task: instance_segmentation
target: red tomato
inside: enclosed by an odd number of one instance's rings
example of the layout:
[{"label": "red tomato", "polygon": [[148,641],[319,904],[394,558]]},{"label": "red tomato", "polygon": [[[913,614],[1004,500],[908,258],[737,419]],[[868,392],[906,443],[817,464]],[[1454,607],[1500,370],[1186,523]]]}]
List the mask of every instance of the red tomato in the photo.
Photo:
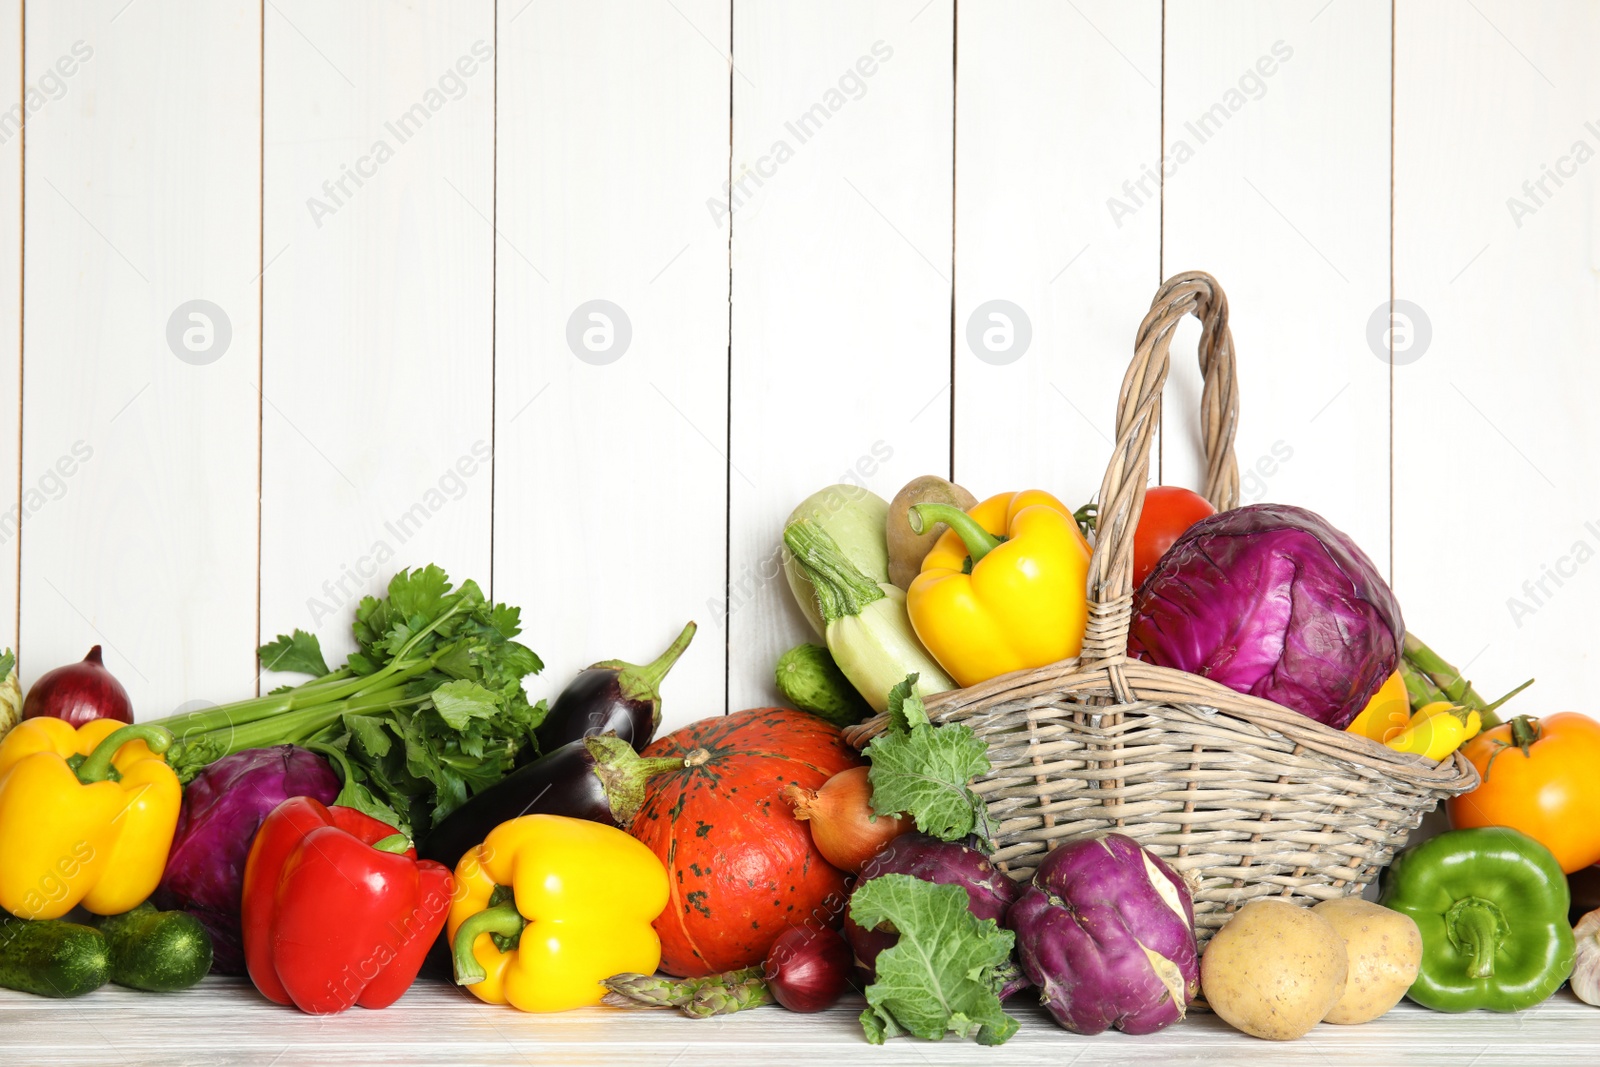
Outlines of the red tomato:
[{"label": "red tomato", "polygon": [[1171,545],[1196,522],[1215,513],[1215,509],[1205,498],[1185,488],[1174,486],[1157,486],[1147,489],[1143,508],[1134,538],[1133,585],[1136,590]]}]

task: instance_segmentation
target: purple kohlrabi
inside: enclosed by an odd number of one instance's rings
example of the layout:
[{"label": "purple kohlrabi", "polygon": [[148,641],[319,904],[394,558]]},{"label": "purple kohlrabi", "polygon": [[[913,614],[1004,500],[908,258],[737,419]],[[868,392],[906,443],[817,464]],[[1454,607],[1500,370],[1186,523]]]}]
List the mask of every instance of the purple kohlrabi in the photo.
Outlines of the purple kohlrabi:
[{"label": "purple kohlrabi", "polygon": [[1041,1001],[1060,1025],[1079,1034],[1097,1034],[1113,1026],[1131,1034],[1149,1034],[1180,1020],[1199,991],[1199,968],[1190,891],[1169,866],[1124,835],[1111,834],[1068,841],[1049,854],[1008,914],[1008,925],[1015,931],[1022,970],[1040,991]]},{"label": "purple kohlrabi", "polygon": [[256,832],[265,816],[289,797],[306,796],[331,804],[340,790],[340,780],[321,757],[294,745],[245,750],[213,762],[186,786],[179,821],[163,877],[153,898],[159,908],[186,910],[201,921],[212,935],[214,950],[213,974],[245,974],[240,925],[243,870]]}]

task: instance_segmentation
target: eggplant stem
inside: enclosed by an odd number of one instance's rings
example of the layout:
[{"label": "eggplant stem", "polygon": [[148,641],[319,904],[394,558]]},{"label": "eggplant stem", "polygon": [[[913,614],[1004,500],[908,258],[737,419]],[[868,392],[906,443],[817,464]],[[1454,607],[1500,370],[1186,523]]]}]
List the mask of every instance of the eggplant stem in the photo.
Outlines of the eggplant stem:
[{"label": "eggplant stem", "polygon": [[618,667],[623,687],[639,686],[644,693],[653,696],[660,684],[690,644],[697,631],[697,624],[691,620],[683,628],[668,648],[648,664],[642,666],[629,664],[604,664]]}]

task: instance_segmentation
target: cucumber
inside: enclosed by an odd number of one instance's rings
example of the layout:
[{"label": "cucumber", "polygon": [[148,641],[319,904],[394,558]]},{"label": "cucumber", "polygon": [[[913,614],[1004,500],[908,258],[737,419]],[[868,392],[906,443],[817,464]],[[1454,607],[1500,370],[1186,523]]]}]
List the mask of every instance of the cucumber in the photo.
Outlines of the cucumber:
[{"label": "cucumber", "polygon": [[90,926],[58,920],[22,920],[0,913],[0,986],[43,996],[62,998],[76,997],[97,990],[108,980],[110,968],[108,945],[100,931]]},{"label": "cucumber", "polygon": [[775,680],[778,688],[785,698],[798,709],[814,714],[840,727],[847,727],[860,721],[871,713],[871,708],[839,669],[827,647],[806,643],[792,648],[780,657],[775,668]]},{"label": "cucumber", "polygon": [[159,911],[147,902],[124,914],[96,919],[109,948],[110,980],[117,984],[146,991],[165,992],[191,988],[207,975],[212,965],[213,947],[209,933],[197,918],[182,911]]}]

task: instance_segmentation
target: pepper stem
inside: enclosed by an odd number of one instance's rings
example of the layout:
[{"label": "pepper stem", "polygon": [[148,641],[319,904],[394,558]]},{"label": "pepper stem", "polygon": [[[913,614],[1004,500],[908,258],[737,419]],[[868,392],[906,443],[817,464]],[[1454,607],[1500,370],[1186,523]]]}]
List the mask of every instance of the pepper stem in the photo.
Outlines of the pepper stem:
[{"label": "pepper stem", "polygon": [[397,832],[374,843],[372,847],[377,850],[388,853],[400,854],[410,850],[411,842],[406,834]]},{"label": "pepper stem", "polygon": [[1446,930],[1452,945],[1468,957],[1468,976],[1477,979],[1493,977],[1496,951],[1509,931],[1509,927],[1499,907],[1491,901],[1475,897],[1465,897],[1455,902],[1445,915]]},{"label": "pepper stem", "polygon": [[953,505],[938,503],[920,503],[911,506],[908,512],[908,519],[912,532],[920,535],[929,524],[942,522],[956,532],[965,545],[974,565],[1002,542],[963,510]]},{"label": "pepper stem", "polygon": [[454,981],[459,985],[473,985],[484,981],[488,975],[473,954],[473,946],[478,936],[487,933],[510,937],[518,936],[528,924],[513,903],[503,903],[479,912],[466,919],[457,929],[453,942]]},{"label": "pepper stem", "polygon": [[592,771],[600,782],[613,816],[621,827],[628,827],[644,801],[647,781],[655,775],[685,768],[685,761],[682,756],[645,758],[638,755],[629,742],[623,741],[612,731],[604,735],[583,737],[583,742],[593,762]]},{"label": "pepper stem", "polygon": [[173,735],[167,729],[153,723],[125,725],[104,738],[93,751],[78,767],[76,773],[80,782],[87,784],[105,780],[110,774],[113,758],[123,745],[135,741],[143,741],[152,753],[159,755],[165,752],[173,742]]}]

